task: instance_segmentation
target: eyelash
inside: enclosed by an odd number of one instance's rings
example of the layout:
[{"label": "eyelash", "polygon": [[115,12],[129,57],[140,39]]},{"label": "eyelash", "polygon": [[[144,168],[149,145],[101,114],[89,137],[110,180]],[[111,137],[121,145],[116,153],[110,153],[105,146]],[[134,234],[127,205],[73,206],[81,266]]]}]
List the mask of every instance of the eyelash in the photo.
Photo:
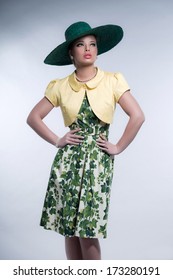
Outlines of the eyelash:
[{"label": "eyelash", "polygon": [[[77,43],[76,46],[79,47],[85,45],[82,43]],[[92,43],[89,45],[93,46],[96,46],[96,43]]]}]

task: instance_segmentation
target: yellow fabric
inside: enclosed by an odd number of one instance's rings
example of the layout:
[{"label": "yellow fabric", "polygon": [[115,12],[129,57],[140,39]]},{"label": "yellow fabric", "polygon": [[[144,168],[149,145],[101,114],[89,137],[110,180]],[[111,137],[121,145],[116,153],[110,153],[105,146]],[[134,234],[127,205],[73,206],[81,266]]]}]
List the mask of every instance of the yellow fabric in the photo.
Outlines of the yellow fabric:
[{"label": "yellow fabric", "polygon": [[88,82],[84,84],[77,81],[76,78],[75,72],[68,76],[62,79],[58,79],[51,81],[47,87],[45,94],[45,97],[56,107],[60,106],[63,115],[65,127],[71,125],[76,119],[86,92],[90,105],[93,111],[98,118],[105,123],[112,123],[113,119],[114,109],[115,111],[116,104],[121,96],[125,91],[129,90],[129,86],[121,73],[113,73],[101,71],[98,67],[97,75],[93,79]]}]

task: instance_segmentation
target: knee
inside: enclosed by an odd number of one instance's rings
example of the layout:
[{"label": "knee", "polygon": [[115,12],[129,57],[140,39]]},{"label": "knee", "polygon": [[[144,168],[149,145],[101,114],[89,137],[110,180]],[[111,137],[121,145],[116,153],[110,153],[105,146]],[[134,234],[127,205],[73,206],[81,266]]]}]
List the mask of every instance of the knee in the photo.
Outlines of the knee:
[{"label": "knee", "polygon": [[79,238],[80,242],[83,247],[98,246],[99,242],[97,238]]}]

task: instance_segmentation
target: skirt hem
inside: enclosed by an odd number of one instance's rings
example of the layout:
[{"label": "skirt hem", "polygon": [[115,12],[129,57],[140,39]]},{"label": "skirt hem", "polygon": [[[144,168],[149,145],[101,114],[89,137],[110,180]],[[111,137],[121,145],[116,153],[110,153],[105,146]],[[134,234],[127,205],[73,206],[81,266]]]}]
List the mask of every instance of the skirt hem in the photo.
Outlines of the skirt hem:
[{"label": "skirt hem", "polygon": [[105,239],[108,237],[106,236],[101,235],[93,236],[82,236],[78,233],[73,234],[75,235],[70,235],[63,233],[62,233],[55,229],[48,228],[44,226],[40,225],[43,229],[48,230],[50,230],[55,232],[65,237],[72,237],[87,238],[94,238]]}]

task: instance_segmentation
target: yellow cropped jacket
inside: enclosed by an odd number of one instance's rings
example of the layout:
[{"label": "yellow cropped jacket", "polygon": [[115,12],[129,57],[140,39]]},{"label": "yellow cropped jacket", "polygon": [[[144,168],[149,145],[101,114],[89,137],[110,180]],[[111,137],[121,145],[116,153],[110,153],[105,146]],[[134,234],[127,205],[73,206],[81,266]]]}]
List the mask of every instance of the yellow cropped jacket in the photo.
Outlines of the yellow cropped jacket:
[{"label": "yellow cropped jacket", "polygon": [[103,71],[98,68],[97,71],[97,75],[91,80],[84,84],[77,81],[76,77],[75,72],[68,76],[62,79],[57,79],[50,82],[46,89],[45,96],[52,104],[56,107],[60,106],[62,113],[64,121],[65,126],[71,125],[76,119],[82,103],[83,99],[86,93],[90,105],[92,109],[95,114],[102,122],[111,124],[113,120],[113,116],[116,104],[121,96],[125,91],[129,90],[129,86],[121,73],[112,73]]}]

